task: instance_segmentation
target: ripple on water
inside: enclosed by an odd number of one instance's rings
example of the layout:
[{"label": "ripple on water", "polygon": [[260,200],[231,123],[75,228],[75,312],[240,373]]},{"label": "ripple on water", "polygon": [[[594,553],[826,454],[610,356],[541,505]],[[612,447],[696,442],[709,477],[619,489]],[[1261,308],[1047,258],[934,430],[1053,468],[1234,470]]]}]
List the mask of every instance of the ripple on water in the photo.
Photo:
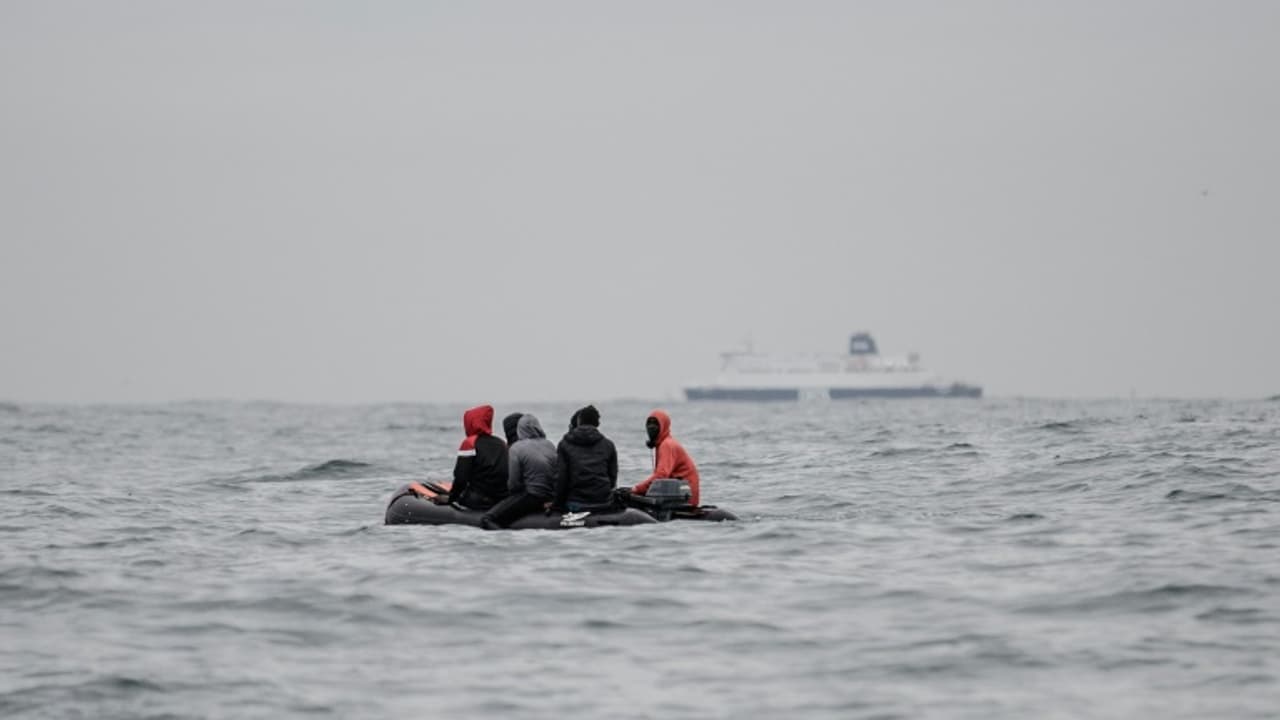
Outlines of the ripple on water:
[{"label": "ripple on water", "polygon": [[1273,610],[1266,610],[1261,608],[1219,606],[1200,613],[1195,616],[1197,620],[1210,622],[1249,626],[1256,625],[1267,625],[1280,624],[1280,616]]},{"label": "ripple on water", "polygon": [[1040,614],[1070,614],[1121,613],[1136,612],[1140,613],[1167,612],[1208,600],[1247,597],[1256,594],[1249,589],[1207,584],[1168,584],[1148,589],[1125,591],[1084,596],[1043,603],[1033,603],[1020,608],[1018,612]]}]

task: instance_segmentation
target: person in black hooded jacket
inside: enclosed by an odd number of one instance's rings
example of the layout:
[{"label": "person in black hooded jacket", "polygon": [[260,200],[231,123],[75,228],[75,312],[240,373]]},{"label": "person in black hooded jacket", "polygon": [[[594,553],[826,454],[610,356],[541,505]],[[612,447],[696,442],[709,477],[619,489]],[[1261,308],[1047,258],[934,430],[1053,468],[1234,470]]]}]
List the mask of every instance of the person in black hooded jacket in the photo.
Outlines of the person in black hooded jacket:
[{"label": "person in black hooded jacket", "polygon": [[585,506],[605,505],[611,502],[618,475],[618,459],[615,444],[599,431],[600,414],[594,406],[589,405],[574,413],[578,424],[564,435],[557,447],[558,473],[554,505],[557,509],[574,511]]}]

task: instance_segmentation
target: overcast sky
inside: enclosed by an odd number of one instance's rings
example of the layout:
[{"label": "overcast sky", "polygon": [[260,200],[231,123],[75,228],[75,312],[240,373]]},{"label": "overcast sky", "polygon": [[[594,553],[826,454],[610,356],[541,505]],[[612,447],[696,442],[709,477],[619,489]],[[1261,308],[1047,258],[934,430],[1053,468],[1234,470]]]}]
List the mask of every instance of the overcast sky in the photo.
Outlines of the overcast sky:
[{"label": "overcast sky", "polygon": [[1266,396],[1280,390],[1280,3],[1272,2],[257,2],[6,2],[0,3],[0,400],[80,402],[214,398],[316,401],[482,401],[676,397],[683,383],[715,374],[719,352],[750,336],[759,350],[843,351],[851,330],[870,329],[887,355],[919,351],[926,367],[1005,396]]}]

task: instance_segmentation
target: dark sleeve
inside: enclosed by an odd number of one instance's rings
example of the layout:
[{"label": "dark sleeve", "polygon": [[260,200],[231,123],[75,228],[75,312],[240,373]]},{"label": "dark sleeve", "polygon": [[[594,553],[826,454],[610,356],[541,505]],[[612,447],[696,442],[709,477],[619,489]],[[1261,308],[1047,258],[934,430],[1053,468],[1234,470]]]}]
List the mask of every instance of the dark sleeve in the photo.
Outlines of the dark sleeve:
[{"label": "dark sleeve", "polygon": [[567,499],[569,492],[569,459],[562,441],[557,448],[557,471],[555,482],[554,506],[559,509],[567,509]]},{"label": "dark sleeve", "polygon": [[508,451],[507,464],[508,469],[507,476],[507,485],[509,494],[517,494],[524,491],[524,485],[521,468],[520,457],[509,449]]},{"label": "dark sleeve", "polygon": [[509,448],[504,442],[497,438],[493,438],[498,441],[498,455],[495,469],[494,486],[494,491],[502,493],[509,480]]},{"label": "dark sleeve", "polygon": [[615,445],[610,441],[608,464],[608,471],[611,488],[617,488],[618,468],[618,458]]},{"label": "dark sleeve", "polygon": [[557,450],[557,456],[551,467],[552,474],[551,477],[551,491],[552,497],[547,499],[554,499],[558,490],[563,473],[561,461]]},{"label": "dark sleeve", "polygon": [[470,481],[474,466],[475,459],[474,454],[465,456],[460,454],[457,458],[453,472],[453,483],[449,495],[451,501],[456,501],[461,498],[466,491]]}]

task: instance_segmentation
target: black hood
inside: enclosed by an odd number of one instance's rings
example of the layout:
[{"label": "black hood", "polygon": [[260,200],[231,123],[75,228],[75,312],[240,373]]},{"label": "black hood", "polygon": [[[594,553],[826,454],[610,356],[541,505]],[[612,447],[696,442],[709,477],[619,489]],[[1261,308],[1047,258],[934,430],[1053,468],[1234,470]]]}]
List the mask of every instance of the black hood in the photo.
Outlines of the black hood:
[{"label": "black hood", "polygon": [[522,413],[511,413],[503,419],[503,428],[509,446],[518,440],[518,436],[517,430],[518,426],[518,421],[522,418]]},{"label": "black hood", "polygon": [[565,434],[564,440],[574,445],[587,446],[595,445],[604,439],[604,436],[597,427],[589,425],[579,425]]}]

